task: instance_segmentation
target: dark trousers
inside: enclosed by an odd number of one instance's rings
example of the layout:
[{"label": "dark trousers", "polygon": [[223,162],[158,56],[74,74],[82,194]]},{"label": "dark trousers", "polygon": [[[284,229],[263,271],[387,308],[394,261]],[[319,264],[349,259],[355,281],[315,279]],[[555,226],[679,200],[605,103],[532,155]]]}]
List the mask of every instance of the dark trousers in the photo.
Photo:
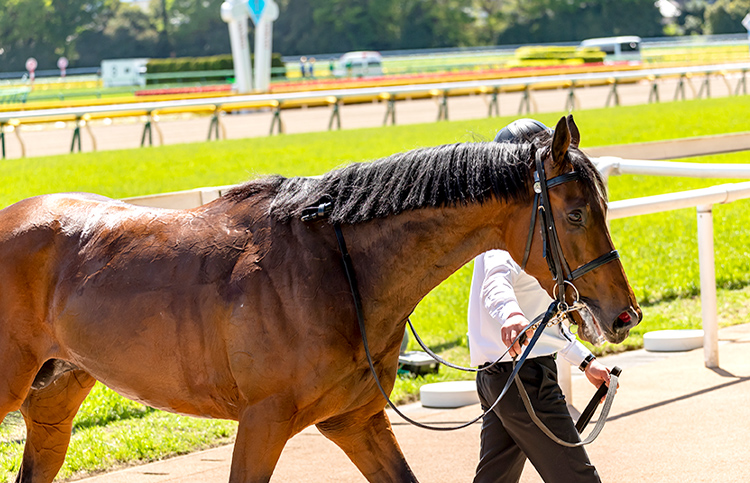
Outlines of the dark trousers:
[{"label": "dark trousers", "polygon": [[[530,460],[545,482],[601,482],[583,447],[569,448],[558,445],[541,432],[530,418],[521,400],[515,383],[511,383],[509,390],[494,410],[485,416],[482,423],[480,458],[474,482],[481,483],[519,482],[526,457]],[[557,369],[553,356],[544,356],[527,360],[521,369],[519,375],[539,418],[560,438],[567,441],[579,441],[579,437],[567,408],[563,394],[557,382]],[[487,370],[477,374],[477,387],[482,408],[486,410],[492,405],[502,390],[512,371],[512,363],[500,363]]]}]

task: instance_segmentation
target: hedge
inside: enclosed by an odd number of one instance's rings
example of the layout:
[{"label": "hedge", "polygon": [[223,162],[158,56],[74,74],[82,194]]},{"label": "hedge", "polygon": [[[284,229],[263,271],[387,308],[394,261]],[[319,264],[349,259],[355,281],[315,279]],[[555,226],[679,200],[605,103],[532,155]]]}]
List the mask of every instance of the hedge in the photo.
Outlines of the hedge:
[{"label": "hedge", "polygon": [[[231,54],[224,54],[220,55],[201,57],[191,57],[156,59],[149,59],[147,66],[147,73],[151,74],[158,73],[185,72],[195,72],[210,71],[229,70],[233,69],[233,59]],[[275,68],[285,67],[280,53],[273,53],[271,65],[272,69],[272,77],[285,77],[284,70]],[[149,84],[156,83],[173,82],[172,80],[150,80]],[[254,56],[251,56],[251,62],[254,62]],[[206,78],[212,78],[208,74]]]},{"label": "hedge", "polygon": [[561,63],[576,61],[587,64],[599,62],[604,62],[604,58],[606,54],[597,47],[571,47],[549,46],[547,47],[523,47],[516,49],[516,60],[522,62],[536,60],[548,60],[557,61]]}]

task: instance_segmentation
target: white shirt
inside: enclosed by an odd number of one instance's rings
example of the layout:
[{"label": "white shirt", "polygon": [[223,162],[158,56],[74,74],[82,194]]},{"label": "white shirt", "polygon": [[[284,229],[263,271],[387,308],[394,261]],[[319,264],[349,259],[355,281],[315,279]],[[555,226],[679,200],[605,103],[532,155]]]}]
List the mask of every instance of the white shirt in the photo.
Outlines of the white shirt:
[{"label": "white shirt", "polygon": [[[501,327],[512,313],[521,313],[530,321],[547,310],[552,300],[547,293],[534,278],[527,274],[513,261],[508,252],[501,250],[492,250],[475,257],[468,309],[468,338],[472,365],[476,366],[497,360],[507,349],[501,338]],[[567,326],[560,324],[545,329],[528,357],[537,357],[557,353],[572,365],[579,366],[590,352],[585,346],[576,339]],[[512,361],[511,357],[506,354],[501,361]]]}]

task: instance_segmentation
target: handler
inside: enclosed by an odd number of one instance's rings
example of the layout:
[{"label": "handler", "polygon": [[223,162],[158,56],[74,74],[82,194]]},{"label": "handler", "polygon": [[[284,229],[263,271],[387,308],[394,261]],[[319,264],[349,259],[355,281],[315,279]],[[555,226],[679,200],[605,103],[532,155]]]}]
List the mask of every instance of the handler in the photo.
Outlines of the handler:
[{"label": "handler", "polygon": [[[474,481],[478,483],[495,482],[518,482],[527,456],[545,482],[600,482],[600,478],[583,447],[570,448],[561,446],[550,439],[534,424],[523,405],[516,386],[512,383],[506,395],[494,409],[484,417],[481,432],[480,458]],[[538,315],[545,312],[552,300],[535,279],[523,271],[504,250],[491,250],[475,258],[468,310],[468,336],[472,365],[483,367],[496,361],[522,330]],[[597,387],[603,382],[610,383],[609,371],[571,333],[568,327],[559,324],[545,329],[520,371],[519,376],[539,417],[558,437],[568,441],[580,441],[557,379],[556,357],[560,356],[585,373],[589,381]],[[512,370],[512,358],[523,353],[517,342],[502,361],[477,375],[477,389],[483,409],[488,410],[504,387]],[[522,118],[499,131],[494,141],[501,142],[528,141],[547,127],[538,121]],[[533,333],[529,329],[527,341]]]}]

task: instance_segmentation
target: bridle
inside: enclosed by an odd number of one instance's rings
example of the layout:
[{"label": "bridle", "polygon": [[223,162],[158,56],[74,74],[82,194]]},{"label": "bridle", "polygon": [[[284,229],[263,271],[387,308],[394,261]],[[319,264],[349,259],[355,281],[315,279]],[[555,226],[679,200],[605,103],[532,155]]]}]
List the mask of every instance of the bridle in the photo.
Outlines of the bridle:
[{"label": "bridle", "polygon": [[[442,431],[461,429],[475,423],[493,410],[504,396],[545,328],[560,322],[571,312],[588,308],[581,300],[573,282],[585,274],[609,262],[619,258],[618,252],[614,250],[591,261],[572,271],[567,264],[557,233],[549,199],[548,189],[567,182],[578,180],[579,174],[574,171],[546,180],[541,148],[535,154],[536,169],[534,179],[535,200],[523,262],[525,267],[530,252],[536,220],[536,214],[540,212],[541,232],[543,243],[543,255],[556,282],[556,297],[543,316],[539,316],[527,326],[508,348],[494,363],[479,369],[463,367],[448,363],[435,354],[421,342],[409,320],[409,324],[417,339],[425,350],[438,361],[456,369],[477,372],[487,369],[500,361],[516,342],[523,343],[526,337],[527,330],[535,330],[525,350],[515,363],[513,370],[504,387],[492,406],[473,420],[455,426],[445,427],[430,426],[411,419],[398,409],[382,386],[376,371],[368,343],[360,294],[352,261],[347,249],[340,223],[334,221],[333,225],[345,272],[350,287],[365,353],[371,372],[382,395],[393,410],[406,421],[421,428]],[[302,209],[301,220],[307,222],[329,217],[333,206],[331,199],[324,199],[317,205]],[[600,432],[607,417],[602,413],[596,427],[585,441],[577,443],[569,443],[557,440],[560,445],[577,446],[590,443]],[[605,405],[608,411],[617,386],[617,376],[613,371]],[[566,284],[574,288],[575,296],[573,304],[568,304],[565,299],[565,288]]]},{"label": "bridle", "polygon": [[[578,291],[573,282],[587,273],[612,261],[619,259],[619,254],[616,249],[598,257],[571,271],[564,254],[558,236],[549,198],[549,189],[568,182],[577,181],[579,177],[579,173],[575,171],[568,172],[550,179],[546,179],[543,157],[543,149],[538,149],[535,155],[534,190],[535,194],[532,213],[526,245],[521,267],[524,271],[530,254],[536,223],[536,217],[539,212],[540,232],[542,238],[543,254],[556,285],[554,296],[559,304],[558,309],[562,311],[566,311],[574,307],[578,308],[582,307]],[[566,285],[570,286],[574,291],[575,296],[572,306],[565,301]]]}]

